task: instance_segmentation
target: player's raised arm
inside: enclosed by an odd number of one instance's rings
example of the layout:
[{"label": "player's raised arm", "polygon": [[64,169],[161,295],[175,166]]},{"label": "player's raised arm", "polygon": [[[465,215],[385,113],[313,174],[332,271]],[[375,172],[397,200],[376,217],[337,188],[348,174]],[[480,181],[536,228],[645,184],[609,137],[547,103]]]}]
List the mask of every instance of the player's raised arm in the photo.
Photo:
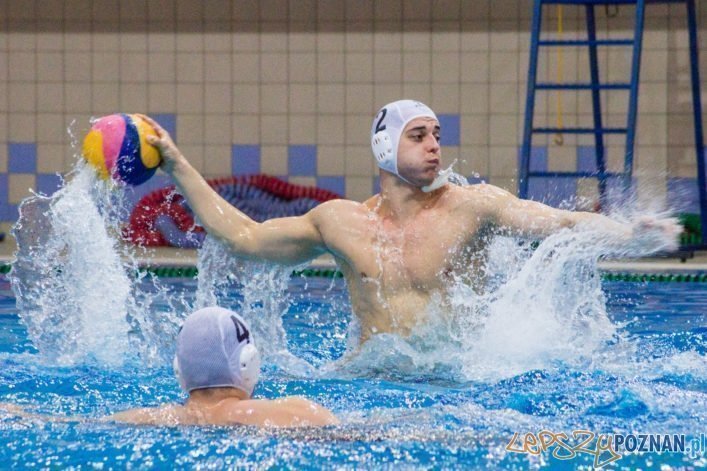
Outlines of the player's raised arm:
[{"label": "player's raised arm", "polygon": [[581,224],[593,224],[596,229],[601,228],[618,235],[629,237],[631,233],[631,228],[599,214],[557,209],[535,201],[521,199],[502,189],[486,184],[484,190],[488,214],[494,226],[503,232],[513,235],[532,237],[545,237],[563,228],[569,228]]},{"label": "player's raised arm", "polygon": [[180,191],[184,195],[200,224],[204,226],[208,233],[222,240],[236,253],[247,258],[268,260],[280,263],[299,263],[312,259],[327,250],[311,213],[302,216],[274,219],[261,223],[257,223],[222,198],[190,164],[174,143],[168,133],[157,122],[146,116],[140,115],[154,127],[157,137],[148,138],[150,143],[159,149],[163,160],[160,167],[171,176]]},{"label": "player's raised arm", "polygon": [[624,248],[628,254],[634,252],[639,255],[657,251],[669,251],[677,249],[677,240],[682,228],[674,218],[640,217],[629,223],[622,223],[601,214],[577,211],[560,210],[534,201],[519,199],[506,191],[486,184],[484,189],[487,214],[493,225],[506,234],[538,238],[546,237],[563,228],[578,227],[604,235],[615,243],[617,248]]}]

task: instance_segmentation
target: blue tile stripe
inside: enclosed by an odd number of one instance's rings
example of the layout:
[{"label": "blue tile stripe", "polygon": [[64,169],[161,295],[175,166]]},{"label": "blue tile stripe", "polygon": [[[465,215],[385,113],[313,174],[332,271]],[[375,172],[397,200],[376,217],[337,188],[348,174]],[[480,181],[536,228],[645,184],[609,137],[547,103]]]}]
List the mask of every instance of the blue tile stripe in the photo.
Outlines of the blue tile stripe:
[{"label": "blue tile stripe", "polygon": [[62,178],[57,174],[45,174],[41,173],[36,175],[36,191],[41,194],[48,196],[52,195],[56,191],[61,187],[62,182]]},{"label": "blue tile stripe", "polygon": [[317,177],[316,182],[316,186],[320,188],[328,190],[338,194],[339,196],[343,197],[346,195],[346,191],[345,177],[341,176],[323,176],[321,177]]},{"label": "blue tile stripe", "polygon": [[667,180],[667,201],[669,209],[679,212],[699,214],[700,209],[698,183],[697,178],[682,178],[674,177]]},{"label": "blue tile stripe", "polygon": [[22,142],[8,142],[8,173],[36,173],[37,169],[37,147],[36,143]]},{"label": "blue tile stripe", "polygon": [[489,179],[482,176],[475,176],[473,175],[471,176],[466,177],[468,182],[470,185],[482,183],[488,183]]},{"label": "blue tile stripe", "polygon": [[565,177],[558,178],[544,177],[534,177],[530,179],[528,189],[528,199],[541,202],[554,207],[558,207],[563,203],[572,203],[576,197],[577,189],[577,179]]},{"label": "blue tile stripe", "polygon": [[15,222],[19,216],[18,205],[5,203],[0,203],[0,221],[5,222]]},{"label": "blue tile stripe", "polygon": [[460,146],[460,115],[456,114],[443,114],[437,116],[440,124],[441,146]]},{"label": "blue tile stripe", "polygon": [[170,135],[175,142],[177,142],[177,119],[176,114],[172,113],[157,113],[150,116],[161,125]]},{"label": "blue tile stripe", "polygon": [[[61,181],[60,175],[37,172],[37,144],[29,142],[8,142],[7,146],[8,154],[8,171],[0,174],[0,221],[13,222],[17,219],[17,205],[9,203],[9,184],[14,175],[36,175],[36,191],[42,194],[50,195],[58,189]],[[345,175],[317,175],[317,145],[290,145],[287,154],[288,174],[279,176],[286,181],[293,176],[314,177],[317,186],[346,197],[347,188]],[[530,198],[554,205],[575,197],[577,184],[576,180],[571,178],[548,178],[534,177],[530,183]],[[667,182],[668,204],[676,211],[699,212],[696,178],[669,178]],[[261,147],[257,145],[246,145],[238,144],[231,147],[231,175],[261,174]],[[459,138],[459,115],[440,115],[444,145],[457,145]],[[165,175],[158,175],[143,185],[127,190],[132,192],[130,199],[135,202],[149,191],[173,184]],[[576,156],[577,170],[582,171],[595,171],[595,146],[578,146]],[[548,149],[542,146],[532,148],[531,170],[548,171]],[[159,114],[153,116],[176,138],[176,116],[172,114]],[[380,181],[377,175],[371,178],[371,193],[380,192]],[[611,192],[616,193],[619,186],[618,182],[610,178],[609,185]],[[469,184],[475,184],[488,179],[468,176]],[[228,173],[228,169],[224,169],[224,174]]]},{"label": "blue tile stripe", "polygon": [[257,145],[233,145],[231,155],[231,171],[233,175],[248,175],[261,173],[261,148]]},{"label": "blue tile stripe", "polygon": [[[577,183],[577,178],[562,177],[560,178],[544,177],[530,177],[528,184],[528,199],[541,202],[556,207],[565,202],[571,201],[576,197]],[[530,166],[530,172],[544,172],[549,170],[548,165],[548,150],[547,146],[535,146],[531,149]],[[518,171],[520,171],[522,147],[518,147],[517,158]]]},{"label": "blue tile stripe", "polygon": [[0,173],[0,204],[6,204],[9,200],[9,178],[8,174],[4,173]]},{"label": "blue tile stripe", "polygon": [[317,170],[317,147],[314,145],[292,145],[288,147],[288,174],[292,176],[316,176]]},{"label": "blue tile stripe", "polygon": [[596,161],[596,152],[594,146],[577,146],[576,163],[577,161],[577,171],[590,172],[594,172],[597,170]]},{"label": "blue tile stripe", "polygon": [[[535,146],[531,148],[530,165],[530,172],[543,172],[548,170],[548,148],[545,146]],[[520,173],[522,148],[518,146],[517,153],[517,166]],[[531,177],[531,182],[535,177]]]}]

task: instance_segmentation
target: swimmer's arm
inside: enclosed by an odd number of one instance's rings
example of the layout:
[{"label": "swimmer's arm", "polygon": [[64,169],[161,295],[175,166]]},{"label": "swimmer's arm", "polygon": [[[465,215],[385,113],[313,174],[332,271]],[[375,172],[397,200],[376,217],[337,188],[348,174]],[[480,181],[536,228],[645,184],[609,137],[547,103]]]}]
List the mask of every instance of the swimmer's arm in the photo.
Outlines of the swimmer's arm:
[{"label": "swimmer's arm", "polygon": [[86,417],[78,416],[65,416],[41,414],[32,412],[19,405],[11,403],[4,403],[0,403],[0,411],[8,414],[12,416],[20,417],[26,419],[40,420],[46,422],[80,422],[88,420]]},{"label": "swimmer's arm", "polygon": [[594,213],[556,209],[538,202],[511,197],[515,200],[509,204],[507,211],[502,211],[497,220],[499,227],[507,229],[511,232],[522,236],[537,237],[545,237],[564,228],[571,228],[579,225],[615,235],[623,239],[631,238],[632,231],[631,227],[620,223],[600,214]]},{"label": "swimmer's arm", "polygon": [[170,406],[157,408],[139,408],[126,410],[118,412],[102,418],[101,420],[105,422],[118,422],[139,425],[175,425],[179,424],[179,416],[175,413]]},{"label": "swimmer's arm", "polygon": [[601,214],[586,212],[561,210],[533,201],[520,199],[501,189],[488,185],[495,197],[491,199],[491,212],[494,225],[503,232],[513,235],[541,238],[546,237],[563,228],[581,227],[591,231],[604,234],[624,249],[635,249],[639,252],[659,251],[664,250],[669,251],[677,249],[678,236],[683,229],[674,218],[659,218],[647,216],[639,218],[629,223],[621,223]]},{"label": "swimmer's arm", "polygon": [[544,238],[563,228],[570,228],[580,225],[616,235],[623,239],[629,239],[632,234],[632,227],[618,222],[600,214],[585,212],[563,210],[554,208],[538,202],[518,198],[506,191],[486,184],[487,212],[493,226],[501,231],[513,236],[534,237]]},{"label": "swimmer's arm", "polygon": [[93,420],[97,420],[101,422],[119,422],[142,425],[175,425],[179,423],[177,415],[173,413],[170,407],[156,408],[146,408],[126,410],[104,417],[97,419],[84,416],[67,416],[40,414],[32,412],[16,404],[8,403],[0,403],[0,412],[4,412],[17,417],[34,420],[40,420],[46,422],[85,422]]},{"label": "swimmer's arm", "polygon": [[200,224],[204,226],[208,233],[223,241],[237,254],[252,259],[262,259],[285,264],[295,264],[310,260],[324,253],[326,248],[311,214],[296,217],[278,218],[261,223],[257,223],[229,203],[210,187],[206,181],[189,163],[176,146],[167,132],[158,123],[146,116],[140,115],[153,126],[158,137],[148,137],[150,143],[158,147],[163,159],[161,166],[173,179],[181,193],[185,196],[191,208],[198,218]]},{"label": "swimmer's arm", "polygon": [[181,192],[186,198],[199,221],[209,234],[219,239],[229,247],[232,252],[247,259],[271,261],[277,263],[292,265],[308,261],[324,253],[326,249],[311,212],[301,216],[270,219],[261,223],[256,222],[227,202],[211,188],[195,169],[185,162],[185,165],[178,166],[172,176]]}]

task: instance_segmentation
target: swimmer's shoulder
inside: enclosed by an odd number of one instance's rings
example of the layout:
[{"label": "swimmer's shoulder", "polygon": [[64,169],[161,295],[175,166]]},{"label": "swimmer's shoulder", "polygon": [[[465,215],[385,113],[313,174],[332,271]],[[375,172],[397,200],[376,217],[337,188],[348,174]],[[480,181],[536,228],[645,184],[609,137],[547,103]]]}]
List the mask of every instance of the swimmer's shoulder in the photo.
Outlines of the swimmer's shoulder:
[{"label": "swimmer's shoulder", "polygon": [[257,399],[224,401],[220,416],[234,424],[283,427],[308,426],[317,426],[334,424],[338,423],[338,419],[329,411],[321,406],[303,397],[294,396],[276,399]]},{"label": "swimmer's shoulder", "polygon": [[342,217],[351,218],[357,215],[366,216],[370,211],[367,204],[345,199],[335,199],[320,204],[308,212],[308,216],[318,225],[329,223],[340,223]]},{"label": "swimmer's shoulder", "polygon": [[165,406],[150,408],[138,408],[121,411],[105,417],[104,421],[119,422],[140,425],[177,425],[194,423],[183,406],[179,405],[163,405]]},{"label": "swimmer's shoulder", "polygon": [[512,194],[505,190],[493,185],[485,183],[464,186],[450,185],[450,197],[459,209],[479,211],[486,209],[490,209],[498,204],[506,202],[510,199],[515,198]]},{"label": "swimmer's shoulder", "polygon": [[321,203],[314,208],[309,212],[338,212],[355,210],[356,211],[368,209],[365,201],[364,203],[346,199],[334,199]]},{"label": "swimmer's shoulder", "polygon": [[339,420],[331,411],[319,404],[304,397],[298,396],[290,396],[288,397],[276,399],[271,401],[273,409],[289,417],[293,426],[318,426],[339,424]]},{"label": "swimmer's shoulder", "polygon": [[469,196],[487,196],[504,197],[513,196],[509,192],[497,186],[492,185],[487,183],[479,183],[470,185],[462,186],[456,186]]},{"label": "swimmer's shoulder", "polygon": [[493,225],[505,208],[509,207],[517,198],[509,192],[496,186],[484,183],[460,187],[456,187],[452,194],[449,212],[451,216],[475,225]]}]

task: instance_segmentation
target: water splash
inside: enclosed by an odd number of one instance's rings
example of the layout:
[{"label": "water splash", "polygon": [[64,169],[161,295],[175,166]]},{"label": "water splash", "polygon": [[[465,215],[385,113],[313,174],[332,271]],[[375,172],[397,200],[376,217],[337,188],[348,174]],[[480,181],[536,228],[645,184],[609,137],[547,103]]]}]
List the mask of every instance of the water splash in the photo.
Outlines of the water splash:
[{"label": "water splash", "polygon": [[20,216],[12,231],[18,246],[10,277],[21,318],[27,327],[31,340],[41,353],[61,363],[71,363],[91,353],[105,363],[114,364],[120,362],[128,348],[126,340],[129,327],[126,316],[131,288],[131,283],[124,269],[112,232],[116,229],[112,215],[100,210],[117,207],[108,200],[114,197],[111,192],[100,188],[92,169],[82,166],[73,174],[73,179],[51,197],[36,195],[24,200],[19,207]]},{"label": "water splash", "polygon": [[155,301],[166,297],[165,289],[155,280],[143,280],[143,276],[135,277],[138,267],[132,246],[120,244],[120,225],[127,217],[123,191],[116,191],[115,183],[98,180],[93,169],[79,161],[66,184],[51,196],[33,195],[22,202],[19,209],[20,216],[12,232],[18,243],[10,279],[22,321],[27,327],[30,339],[43,357],[58,364],[72,364],[92,358],[106,365],[119,365],[136,353],[149,364],[163,360],[173,349],[173,339],[176,334],[176,320],[187,308],[179,297],[174,297],[167,303],[169,310],[160,312],[153,308]]},{"label": "water splash", "polygon": [[[561,362],[581,367],[591,361],[592,354],[612,339],[617,330],[606,314],[605,301],[597,268],[597,260],[606,249],[596,242],[596,234],[570,231],[563,231],[547,238],[521,267],[493,292],[479,298],[486,318],[481,329],[471,330],[473,336],[464,342],[471,347],[463,367],[466,378],[507,377]],[[502,258],[503,254],[491,252],[490,258]]]},{"label": "water splash", "polygon": [[[155,279],[132,278],[138,267],[130,249],[118,243],[119,223],[126,218],[121,193],[96,180],[93,171],[79,164],[72,180],[52,197],[33,196],[21,204],[21,216],[13,232],[19,243],[11,278],[23,319],[34,345],[44,354],[66,364],[91,355],[108,364],[120,363],[131,350],[152,363],[170,357],[180,318],[193,309],[215,304],[239,310],[250,322],[265,361],[293,375],[311,375],[314,367],[290,354],[282,317],[292,303],[287,288],[292,268],[253,262],[232,256],[225,245],[209,236],[198,256],[199,279],[195,302],[173,296]],[[617,334],[617,327],[608,318],[595,262],[605,253],[637,255],[670,247],[660,232],[647,233],[634,244],[619,243],[610,237],[582,228],[551,235],[535,251],[513,239],[499,238],[488,248],[487,291],[480,295],[461,278],[452,281],[443,293],[434,294],[427,308],[426,323],[415,328],[408,337],[386,334],[375,335],[363,345],[356,345],[358,322],[349,323],[349,346],[346,360],[323,367],[321,375],[335,374],[463,381],[503,378],[561,363],[583,368],[595,362],[607,348],[632,350]],[[386,304],[381,285],[376,295]],[[379,239],[376,255],[382,270]]]},{"label": "water splash", "polygon": [[[234,255],[222,242],[208,235],[198,253],[198,266],[199,275],[195,309],[216,305],[236,310],[249,322],[265,365],[274,364],[286,372],[299,376],[311,374],[313,368],[307,362],[294,356],[287,347],[287,336],[281,318],[289,308],[291,300],[287,288],[293,267],[289,267],[263,262],[250,261]],[[241,293],[241,297],[233,298],[231,294],[237,291]]]},{"label": "water splash", "polygon": [[487,281],[485,291],[480,294],[468,284],[467,275],[451,280],[444,293],[435,294],[428,304],[425,324],[418,325],[407,338],[393,334],[376,334],[362,345],[356,354],[326,369],[347,376],[370,376],[405,380],[414,379],[463,382],[472,380],[495,381],[531,371],[562,366],[583,370],[604,365],[608,356],[636,357],[636,347],[621,335],[621,325],[614,324],[608,316],[597,265],[601,258],[608,255],[614,257],[645,255],[674,247],[675,233],[661,230],[660,218],[637,218],[633,225],[637,235],[629,239],[622,233],[599,232],[593,227],[578,227],[558,232],[547,238],[534,249],[514,238],[498,237],[489,246],[485,273]]}]

